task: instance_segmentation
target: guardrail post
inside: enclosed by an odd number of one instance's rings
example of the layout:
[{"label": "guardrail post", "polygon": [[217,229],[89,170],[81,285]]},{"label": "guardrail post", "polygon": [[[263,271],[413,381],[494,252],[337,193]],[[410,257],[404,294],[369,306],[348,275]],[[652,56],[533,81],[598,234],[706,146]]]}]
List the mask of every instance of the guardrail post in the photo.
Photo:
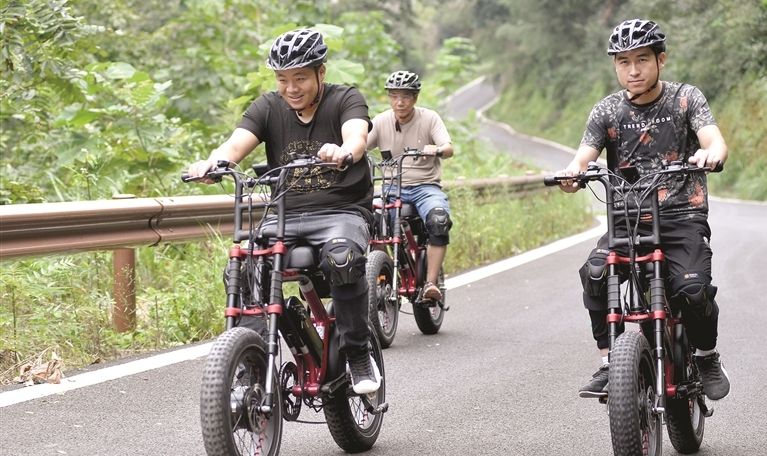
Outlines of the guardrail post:
[{"label": "guardrail post", "polygon": [[[126,332],[132,330],[135,326],[136,303],[135,300],[135,249],[130,248],[114,249],[113,257],[114,293],[113,319],[116,330],[120,332]],[[135,198],[135,195],[127,194],[116,194],[111,198],[116,199],[128,199]]]}]

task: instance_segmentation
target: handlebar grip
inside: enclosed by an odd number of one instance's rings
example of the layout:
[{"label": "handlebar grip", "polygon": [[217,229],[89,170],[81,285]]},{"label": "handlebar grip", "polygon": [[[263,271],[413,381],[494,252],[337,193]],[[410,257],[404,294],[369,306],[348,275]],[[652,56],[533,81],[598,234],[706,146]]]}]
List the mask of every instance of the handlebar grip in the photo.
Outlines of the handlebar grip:
[{"label": "handlebar grip", "polygon": [[544,179],[544,185],[547,186],[558,186],[560,182],[560,179],[557,179],[557,176],[545,176]]},{"label": "handlebar grip", "polygon": [[342,163],[342,166],[349,166],[353,164],[354,162],[354,158],[352,154],[350,154],[346,156]]},{"label": "handlebar grip", "polygon": [[722,172],[724,168],[724,163],[720,161],[719,161],[715,167],[713,168],[711,172],[716,173]]},{"label": "handlebar grip", "polygon": [[190,179],[189,174],[187,173],[183,173],[182,172],[181,177],[182,182],[187,183],[192,181],[196,179]]}]

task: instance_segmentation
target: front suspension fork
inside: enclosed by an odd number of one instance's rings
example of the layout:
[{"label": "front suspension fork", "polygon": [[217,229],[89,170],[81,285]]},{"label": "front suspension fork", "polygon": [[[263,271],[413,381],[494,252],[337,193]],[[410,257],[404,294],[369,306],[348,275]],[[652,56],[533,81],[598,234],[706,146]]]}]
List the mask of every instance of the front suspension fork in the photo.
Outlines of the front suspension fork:
[{"label": "front suspension fork", "polygon": [[651,316],[653,320],[654,336],[654,351],[656,367],[656,383],[655,387],[656,395],[656,403],[654,409],[654,413],[664,413],[666,404],[666,382],[665,375],[667,320],[668,316],[666,306],[665,282],[661,275],[662,267],[662,262],[656,260],[654,263],[654,276],[650,280],[650,304]]}]

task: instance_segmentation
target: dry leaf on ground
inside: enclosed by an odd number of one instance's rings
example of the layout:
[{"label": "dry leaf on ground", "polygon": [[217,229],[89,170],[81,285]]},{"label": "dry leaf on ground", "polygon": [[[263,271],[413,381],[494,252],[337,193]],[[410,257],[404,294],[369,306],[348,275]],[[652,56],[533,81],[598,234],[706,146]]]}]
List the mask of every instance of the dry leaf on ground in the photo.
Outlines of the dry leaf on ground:
[{"label": "dry leaf on ground", "polygon": [[35,384],[50,383],[59,384],[63,376],[62,370],[63,364],[62,360],[55,352],[51,352],[51,360],[47,362],[43,362],[43,356],[44,352],[42,352],[35,362],[22,365],[18,376],[12,380],[16,383],[22,383],[28,386]]}]

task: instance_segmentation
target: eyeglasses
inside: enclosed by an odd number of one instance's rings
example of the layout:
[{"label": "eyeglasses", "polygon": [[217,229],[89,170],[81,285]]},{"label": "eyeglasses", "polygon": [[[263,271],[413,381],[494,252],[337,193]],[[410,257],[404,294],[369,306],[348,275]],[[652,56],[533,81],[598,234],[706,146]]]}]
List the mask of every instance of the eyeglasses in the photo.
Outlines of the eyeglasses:
[{"label": "eyeglasses", "polygon": [[395,101],[411,101],[414,99],[414,95],[410,94],[401,95],[389,94],[388,96],[390,100]]}]

